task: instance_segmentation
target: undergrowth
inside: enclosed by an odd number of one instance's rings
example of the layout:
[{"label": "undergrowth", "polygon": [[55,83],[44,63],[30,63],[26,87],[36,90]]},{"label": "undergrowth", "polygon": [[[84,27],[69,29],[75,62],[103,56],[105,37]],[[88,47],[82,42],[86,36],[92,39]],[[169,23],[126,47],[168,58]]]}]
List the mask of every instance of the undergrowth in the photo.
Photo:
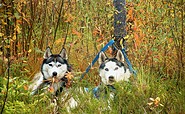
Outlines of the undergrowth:
[{"label": "undergrowth", "polygon": [[[71,88],[72,89],[68,89],[69,95],[74,97],[78,103],[78,105],[75,109],[71,109],[71,113],[77,114],[75,113],[93,114],[97,113],[108,114],[134,113],[154,113],[152,114],[160,113],[164,114],[169,113],[181,113],[185,112],[185,100],[184,102],[185,94],[185,88],[183,83],[177,84],[176,79],[163,79],[154,74],[150,73],[146,73],[141,69],[138,73],[137,77],[132,77],[129,82],[121,82],[114,85],[116,89],[115,96],[112,100],[108,97],[102,97],[98,99],[94,97],[92,91],[95,86],[91,84],[86,80],[80,82],[78,79],[74,79],[74,82]],[[6,104],[4,111],[5,114],[36,114],[41,113],[39,114],[54,113],[67,113],[65,102],[67,101],[63,101],[57,100],[57,107],[53,102],[53,97],[49,94],[44,94],[42,93],[37,95],[31,96],[30,91],[26,90],[29,83],[28,79],[24,78],[16,77],[11,77],[10,79],[8,96]],[[1,89],[0,96],[2,100],[4,96],[6,91],[6,86],[7,78],[1,78],[0,91]],[[88,87],[88,92],[81,93],[77,90],[84,87]],[[58,97],[61,98],[65,94],[63,93]],[[102,96],[106,96],[104,92]],[[1,105],[3,102],[1,99]]]}]

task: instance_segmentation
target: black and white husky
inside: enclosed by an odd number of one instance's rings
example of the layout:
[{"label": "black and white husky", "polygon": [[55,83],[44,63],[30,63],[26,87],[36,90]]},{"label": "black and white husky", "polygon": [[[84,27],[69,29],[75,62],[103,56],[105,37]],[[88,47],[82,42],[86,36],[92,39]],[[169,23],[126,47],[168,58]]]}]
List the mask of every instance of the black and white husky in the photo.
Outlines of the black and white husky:
[{"label": "black and white husky", "polygon": [[29,88],[32,92],[31,91],[32,96],[34,94],[44,87],[48,86],[52,86],[53,91],[52,89],[51,93],[55,94],[58,92],[56,91],[61,91],[61,90],[65,85],[66,82],[67,84],[67,78],[65,76],[66,73],[70,71],[70,65],[68,63],[67,58],[67,54],[65,49],[63,48],[59,54],[52,54],[52,53],[49,47],[48,46],[45,52],[43,57],[44,59],[41,66],[41,71],[35,75],[35,76],[32,81],[32,83],[29,87]]},{"label": "black and white husky", "polygon": [[108,100],[108,103],[110,103],[109,100],[113,100],[113,99],[115,95],[117,90],[116,89],[114,86],[115,83],[122,81],[129,81],[131,74],[127,66],[124,62],[124,56],[120,49],[118,51],[115,57],[111,58],[107,57],[104,52],[100,52],[99,55],[99,60],[98,58],[99,66],[99,74],[101,81],[100,85],[95,88],[94,87],[93,93],[96,98],[98,98],[98,99],[103,97],[103,98],[108,95],[108,98],[112,98]]},{"label": "black and white husky", "polygon": [[126,81],[130,81],[129,80],[131,74],[129,70],[126,66],[124,62],[124,56],[122,52],[120,51],[122,50],[118,50],[116,57],[112,58],[108,58],[105,54],[104,52],[100,52],[99,57],[99,65],[100,63],[99,70],[99,74],[101,78],[101,82],[105,85],[112,85],[116,82],[122,81],[122,80]]},{"label": "black and white husky", "polygon": [[[29,90],[31,90],[31,95],[37,94],[39,90],[44,89],[43,91],[47,93],[48,89],[53,89],[48,91],[53,94],[55,97],[59,95],[58,94],[59,92],[63,92],[63,90],[68,82],[69,81],[66,75],[67,73],[71,72],[71,68],[67,60],[68,59],[66,51],[64,48],[61,50],[59,54],[52,54],[52,53],[49,47],[48,47],[45,52],[43,58],[44,56],[44,59],[41,66],[41,71],[35,75],[30,86],[29,85]],[[77,106],[77,103],[71,95],[70,97],[68,91],[64,91],[64,93],[60,100],[63,102],[65,101],[65,102],[64,106],[65,104],[69,113],[71,107],[72,108],[73,108]],[[56,105],[56,102],[55,103]]]}]

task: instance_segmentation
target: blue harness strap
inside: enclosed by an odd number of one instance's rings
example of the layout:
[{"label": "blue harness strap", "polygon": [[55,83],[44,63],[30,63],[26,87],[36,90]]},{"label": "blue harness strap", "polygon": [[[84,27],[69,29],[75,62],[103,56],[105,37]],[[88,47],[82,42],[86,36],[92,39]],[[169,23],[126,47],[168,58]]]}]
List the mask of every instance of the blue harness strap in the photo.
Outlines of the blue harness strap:
[{"label": "blue harness strap", "polygon": [[[91,68],[95,63],[98,59],[99,58],[99,54],[101,51],[105,52],[108,48],[110,46],[114,44],[114,40],[110,40],[101,50],[96,56],[93,60],[91,64],[87,67],[86,71],[82,74],[80,80],[82,80],[87,72],[89,72],[89,71]],[[128,65],[130,72],[134,74],[135,77],[137,74],[135,70],[133,69],[131,64],[127,56],[124,48],[121,50]],[[118,50],[115,46],[114,47]]]},{"label": "blue harness strap", "polygon": [[87,72],[88,72],[98,59],[99,58],[99,54],[102,50],[104,52],[105,51],[109,48],[108,47],[114,43],[114,40],[110,40],[101,50],[96,56],[92,62],[87,68],[86,70],[82,75],[80,79],[81,80],[82,80]]},{"label": "blue harness strap", "polygon": [[127,64],[128,64],[128,69],[129,67],[130,72],[134,74],[134,76],[137,76],[137,74],[135,70],[133,69],[132,65],[129,60],[127,56],[124,48],[121,50],[123,54]]},{"label": "blue harness strap", "polygon": [[[126,53],[125,48],[121,48],[123,49],[121,50],[123,54],[129,69],[131,73],[133,73],[136,78],[137,74],[135,70],[133,68],[131,62],[130,62]],[[118,49],[114,44],[113,46],[117,51]]]}]

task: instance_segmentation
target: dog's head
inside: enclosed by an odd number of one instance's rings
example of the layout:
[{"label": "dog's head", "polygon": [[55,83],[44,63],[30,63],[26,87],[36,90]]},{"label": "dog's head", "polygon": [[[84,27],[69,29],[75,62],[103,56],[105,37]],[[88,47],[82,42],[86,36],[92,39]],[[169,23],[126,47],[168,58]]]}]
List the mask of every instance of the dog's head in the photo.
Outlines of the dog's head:
[{"label": "dog's head", "polygon": [[99,74],[101,78],[101,81],[106,85],[111,85],[115,83],[113,82],[118,82],[122,80],[128,81],[130,76],[129,68],[128,70],[124,64],[124,56],[121,51],[122,50],[118,50],[116,57],[112,58],[108,58],[105,54],[104,52],[100,52],[99,56],[99,60],[98,61],[100,65],[99,68]]},{"label": "dog's head", "polygon": [[55,77],[59,79],[63,78],[65,75],[65,74],[68,70],[69,64],[68,66],[67,58],[67,54],[65,49],[63,48],[59,54],[52,54],[52,53],[49,47],[48,47],[45,52],[44,54],[44,58],[43,63],[41,67],[41,71],[45,79],[49,79],[50,78]]}]

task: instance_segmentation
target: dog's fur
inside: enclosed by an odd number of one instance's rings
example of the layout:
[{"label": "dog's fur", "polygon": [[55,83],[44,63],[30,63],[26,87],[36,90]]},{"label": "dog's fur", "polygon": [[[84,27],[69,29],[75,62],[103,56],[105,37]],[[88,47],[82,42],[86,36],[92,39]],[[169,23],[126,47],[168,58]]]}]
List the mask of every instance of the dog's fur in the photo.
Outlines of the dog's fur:
[{"label": "dog's fur", "polygon": [[99,74],[101,78],[101,82],[106,85],[111,85],[115,83],[116,82],[123,81],[121,80],[129,81],[130,75],[131,75],[129,70],[125,64],[124,61],[124,56],[122,52],[120,51],[122,50],[118,50],[116,57],[112,58],[108,58],[105,54],[104,52],[100,52],[99,56],[99,60],[98,60],[100,65],[99,68]]},{"label": "dog's fur", "polygon": [[[70,71],[70,67],[67,61],[67,57],[66,50],[63,48],[59,54],[52,54],[52,53],[49,47],[48,47],[45,52],[43,58],[44,56],[44,59],[41,66],[41,71],[35,75],[35,76],[32,81],[32,83],[29,87],[29,88],[32,92],[31,91],[32,96],[34,94],[43,87],[48,86],[52,86],[54,91],[51,93],[56,94],[57,91],[60,91],[61,87],[64,86],[67,81],[67,78],[65,76],[66,72]],[[54,80],[53,84],[52,81],[52,80]]]},{"label": "dog's fur", "polygon": [[[44,89],[44,93],[49,91],[49,93],[53,94],[54,95],[54,99],[52,100],[56,101],[54,103],[57,108],[57,105],[56,98],[62,102],[66,101],[65,102],[64,107],[65,105],[69,113],[71,108],[75,108],[77,106],[77,102],[75,100],[69,93],[68,89],[64,89],[69,80],[68,79],[66,75],[66,73],[67,73],[71,72],[71,68],[67,60],[67,54],[65,49],[63,48],[60,52],[59,54],[52,54],[52,53],[49,47],[48,47],[45,52],[43,58],[44,56],[44,59],[41,66],[41,71],[35,75],[30,86],[29,85],[29,90],[31,90],[31,95],[37,94],[39,90]],[[58,94],[58,93],[63,92],[63,95],[62,93],[60,98]],[[51,91],[52,90],[48,90],[52,88],[53,90]]]}]

